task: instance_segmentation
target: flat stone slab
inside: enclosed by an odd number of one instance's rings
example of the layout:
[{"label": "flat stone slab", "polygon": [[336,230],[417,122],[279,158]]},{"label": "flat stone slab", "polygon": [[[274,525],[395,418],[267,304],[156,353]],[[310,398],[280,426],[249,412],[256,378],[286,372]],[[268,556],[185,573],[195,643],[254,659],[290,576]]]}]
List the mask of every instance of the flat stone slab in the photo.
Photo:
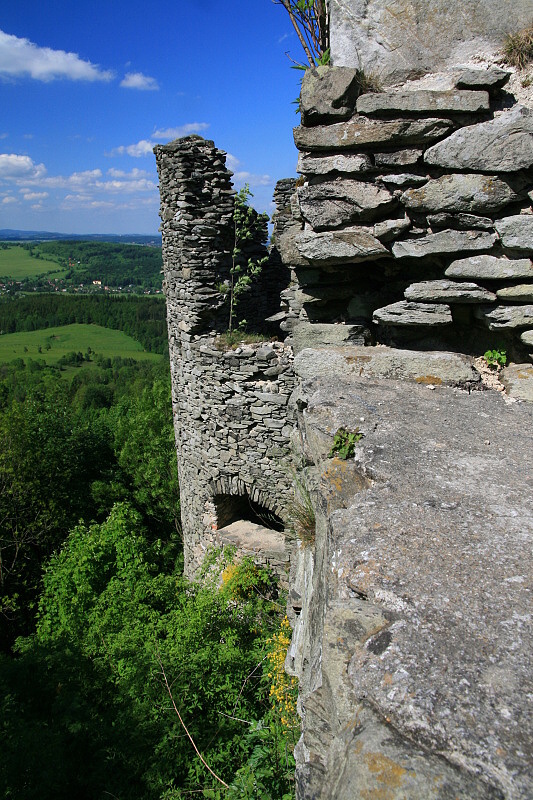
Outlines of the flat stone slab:
[{"label": "flat stone slab", "polygon": [[373,479],[371,488],[360,490],[361,482],[354,479],[352,501],[344,493],[342,506],[324,516],[314,554],[314,573],[308,572],[309,612],[297,618],[294,638],[306,661],[299,678],[304,724],[297,778],[303,796],[343,800],[386,797],[392,800],[504,800],[529,800],[533,795],[533,752],[531,642],[533,636],[531,610],[533,513],[531,503],[533,467],[533,407],[528,403],[506,404],[498,392],[465,392],[443,387],[433,391],[411,383],[347,375],[345,379],[309,370],[302,429],[308,452],[321,476],[318,504],[325,506],[334,485],[329,479],[327,448],[339,426],[365,433],[348,468]]},{"label": "flat stone slab", "polygon": [[299,187],[297,191],[300,208],[303,217],[317,231],[335,228],[357,221],[370,221],[386,211],[396,204],[396,200],[388,190],[379,187],[374,184],[350,179],[339,179],[332,181],[328,181],[315,185]]},{"label": "flat stone slab", "polygon": [[329,378],[333,381],[337,379],[355,379],[384,378],[409,381],[420,384],[437,386],[441,385],[468,386],[480,383],[480,376],[473,366],[473,360],[468,356],[454,353],[433,351],[429,352],[404,350],[386,347],[367,347],[353,345],[341,347],[330,347],[323,350],[303,349],[295,358],[295,371],[302,380],[307,380],[317,376]]},{"label": "flat stone slab", "polygon": [[312,175],[323,175],[335,172],[348,174],[353,173],[357,174],[368,172],[374,169],[369,156],[365,154],[344,154],[340,153],[328,156],[318,156],[307,153],[300,153],[298,159],[297,172]]},{"label": "flat stone slab", "polygon": [[405,290],[404,295],[407,300],[420,302],[469,303],[486,303],[495,302],[497,298],[495,294],[474,283],[464,282],[456,282],[448,280],[434,280],[421,282],[412,284]]},{"label": "flat stone slab", "polygon": [[484,69],[467,69],[461,72],[455,84],[458,89],[500,89],[508,82],[512,73],[510,71],[497,68]]},{"label": "flat stone slab", "polygon": [[530,259],[517,259],[513,260],[487,255],[478,255],[454,261],[444,272],[447,277],[494,280],[518,279],[529,278],[533,280],[533,264]]},{"label": "flat stone slab", "polygon": [[533,366],[530,364],[511,364],[503,369],[500,379],[506,388],[509,395],[517,399],[533,403]]},{"label": "flat stone slab", "polygon": [[517,195],[508,182],[495,176],[491,176],[471,174],[452,174],[443,176],[437,179],[427,181],[422,187],[409,189],[404,192],[401,199],[405,206],[415,211],[440,212],[485,213],[496,212],[517,199]]},{"label": "flat stone slab", "polygon": [[395,242],[391,249],[395,258],[419,258],[430,255],[442,253],[452,253],[464,251],[473,251],[490,249],[496,240],[496,236],[487,232],[478,230],[462,231],[447,229],[416,239],[411,239]]},{"label": "flat stone slab", "polygon": [[524,331],[521,335],[521,341],[525,344],[533,347],[533,328],[532,330]]},{"label": "flat stone slab", "polygon": [[475,113],[489,110],[490,105],[488,91],[442,91],[421,90],[417,91],[396,91],[362,94],[357,100],[356,108],[358,113],[363,114],[404,113],[426,113],[434,115],[446,113]]},{"label": "flat stone slab", "polygon": [[526,169],[533,165],[533,110],[522,106],[517,106],[490,121],[462,128],[426,151],[424,158],[428,164],[457,169],[470,169],[480,171],[514,172],[522,169]]},{"label": "flat stone slab", "polygon": [[457,214],[442,213],[428,214],[427,221],[430,227],[455,227],[461,229],[471,229],[494,230],[494,223],[491,218],[461,213]]},{"label": "flat stone slab", "polygon": [[519,328],[524,328],[533,326],[533,305],[521,305],[513,306],[501,305],[489,310],[480,308],[476,310],[476,315],[486,323],[490,330],[513,330]]},{"label": "flat stone slab", "polygon": [[393,239],[411,227],[411,219],[405,214],[401,217],[383,220],[374,224],[373,231],[375,237],[385,242]]},{"label": "flat stone slab", "polygon": [[406,148],[395,152],[385,153],[375,153],[375,167],[394,166],[392,167],[413,165],[419,162],[423,155],[423,150],[412,148]]},{"label": "flat stone slab", "polygon": [[355,117],[345,122],[310,128],[298,127],[294,129],[294,139],[297,149],[313,151],[363,148],[378,146],[429,143],[449,132],[453,127],[450,121],[443,119],[410,120],[406,119],[394,120],[376,120],[363,117]]},{"label": "flat stone slab", "polygon": [[398,173],[396,174],[384,174],[379,176],[379,180],[386,184],[396,187],[413,186],[419,186],[426,183],[428,179],[427,176],[423,176],[411,173]]},{"label": "flat stone slab", "polygon": [[448,305],[442,304],[410,302],[406,300],[397,302],[376,310],[373,315],[373,321],[378,324],[398,326],[417,327],[442,327],[452,323],[451,311]]},{"label": "flat stone slab", "polygon": [[241,550],[249,550],[254,552],[273,553],[283,556],[286,551],[285,542],[285,538],[283,534],[247,520],[238,520],[216,531],[218,536],[224,543],[236,545]]},{"label": "flat stone slab", "polygon": [[505,287],[497,290],[497,297],[500,299],[509,301],[526,302],[533,301],[533,284],[520,284],[510,287]]},{"label": "flat stone slab", "polygon": [[[510,249],[529,252],[533,251],[533,214],[522,214],[503,218],[495,222],[495,227],[501,238],[504,246]],[[533,138],[532,138],[531,146],[533,150]]]},{"label": "flat stone slab", "polygon": [[295,235],[295,245],[298,252],[305,263],[321,265],[332,265],[342,263],[356,263],[390,255],[388,250],[373,236],[368,232],[355,227],[337,231],[318,233],[307,231]]},{"label": "flat stone slab", "polygon": [[337,347],[348,345],[364,345],[367,334],[367,329],[360,325],[328,324],[300,322],[293,328],[293,352],[296,354],[307,348],[318,349]]}]

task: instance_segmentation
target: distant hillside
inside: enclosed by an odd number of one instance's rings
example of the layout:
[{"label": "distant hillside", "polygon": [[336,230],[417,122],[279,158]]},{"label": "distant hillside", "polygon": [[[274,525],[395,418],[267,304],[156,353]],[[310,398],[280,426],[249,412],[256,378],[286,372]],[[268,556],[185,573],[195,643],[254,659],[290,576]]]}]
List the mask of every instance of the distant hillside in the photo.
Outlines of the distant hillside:
[{"label": "distant hillside", "polygon": [[94,241],[111,242],[161,246],[161,235],[156,233],[151,235],[131,234],[72,234],[44,231],[29,231],[10,229],[0,229],[0,240],[9,241],[35,241],[58,240],[71,240]]}]

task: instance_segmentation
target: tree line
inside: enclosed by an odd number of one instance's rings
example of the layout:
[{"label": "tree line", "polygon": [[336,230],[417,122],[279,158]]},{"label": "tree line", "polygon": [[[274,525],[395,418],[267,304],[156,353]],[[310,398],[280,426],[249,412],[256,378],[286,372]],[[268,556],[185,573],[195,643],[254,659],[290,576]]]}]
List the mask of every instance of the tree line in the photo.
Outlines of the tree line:
[{"label": "tree line", "polygon": [[0,297],[0,334],[30,331],[76,323],[87,324],[95,324],[121,331],[140,342],[146,351],[163,354],[168,352],[168,345],[166,321],[166,306],[162,297],[120,297],[103,295],[85,296],[62,294],[37,294]]},{"label": "tree line", "polygon": [[90,283],[94,280],[100,280],[103,284],[113,287],[133,285],[156,289],[161,288],[162,252],[161,247],[102,242],[93,242],[70,240],[58,240],[54,241],[22,243],[22,246],[34,257],[56,261],[59,265],[67,269],[66,280],[77,284]]}]

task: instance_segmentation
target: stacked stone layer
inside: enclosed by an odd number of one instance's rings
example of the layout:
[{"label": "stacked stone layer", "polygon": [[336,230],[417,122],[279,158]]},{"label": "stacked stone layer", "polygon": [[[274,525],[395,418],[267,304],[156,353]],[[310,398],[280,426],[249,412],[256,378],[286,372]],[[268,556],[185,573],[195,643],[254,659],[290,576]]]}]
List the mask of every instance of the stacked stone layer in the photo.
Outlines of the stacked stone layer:
[{"label": "stacked stone layer", "polygon": [[285,330],[291,330],[297,322],[357,324],[366,328],[366,341],[477,353],[492,347],[504,347],[515,360],[525,360],[531,352],[533,273],[533,110],[510,102],[500,89],[507,75],[501,70],[473,70],[457,72],[455,91],[392,91],[354,96],[358,73],[348,68],[319,67],[306,73],[302,90],[302,126],[294,130],[299,154],[298,171],[302,174],[292,200],[293,225],[287,225],[278,245],[283,259],[293,269],[293,292],[284,296]]}]

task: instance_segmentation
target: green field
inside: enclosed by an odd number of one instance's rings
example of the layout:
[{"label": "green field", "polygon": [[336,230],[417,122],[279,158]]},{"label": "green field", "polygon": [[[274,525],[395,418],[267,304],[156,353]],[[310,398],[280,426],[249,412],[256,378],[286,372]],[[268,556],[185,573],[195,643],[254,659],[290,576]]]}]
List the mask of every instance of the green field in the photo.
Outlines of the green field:
[{"label": "green field", "polygon": [[154,361],[161,360],[162,356],[154,353],[145,352],[141,344],[122,332],[91,324],[73,324],[65,326],[34,331],[0,335],[0,363],[10,362],[17,358],[37,360],[42,359],[48,364],[55,364],[61,357],[73,352],[86,353],[89,347],[93,356],[98,355],[108,358],[119,356],[123,358],[132,358],[139,361]]},{"label": "green field", "polygon": [[19,246],[10,246],[6,249],[0,248],[0,276],[17,280],[23,280],[27,278],[32,278],[54,270],[54,275],[56,277],[65,272],[56,262],[42,258],[37,259],[31,256],[27,250]]}]

